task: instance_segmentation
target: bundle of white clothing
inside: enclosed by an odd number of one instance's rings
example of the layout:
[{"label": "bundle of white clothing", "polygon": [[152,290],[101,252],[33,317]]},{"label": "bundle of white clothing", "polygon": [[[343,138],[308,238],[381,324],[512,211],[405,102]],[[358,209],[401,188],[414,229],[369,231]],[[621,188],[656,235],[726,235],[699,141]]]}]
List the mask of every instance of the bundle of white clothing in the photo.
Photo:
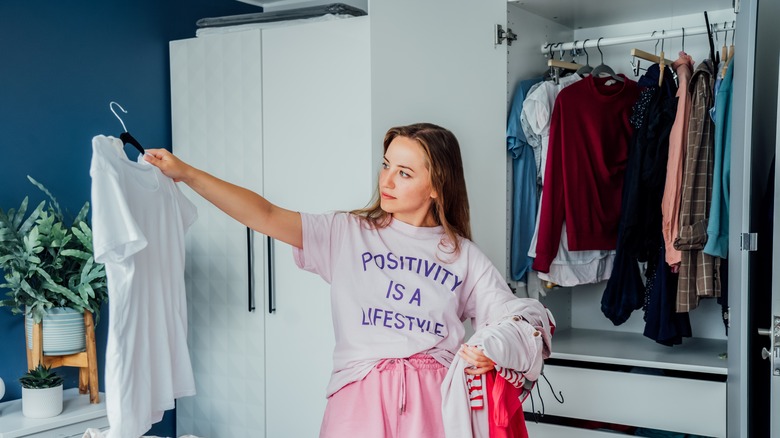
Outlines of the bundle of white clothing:
[{"label": "bundle of white clothing", "polygon": [[[503,305],[483,327],[479,327],[467,343],[483,350],[484,354],[495,363],[497,372],[514,386],[519,388],[528,382],[536,382],[542,373],[543,361],[550,356],[552,334],[555,324],[553,316],[538,300],[527,298],[519,298]],[[468,380],[465,368],[470,365],[457,354],[442,384],[442,412],[446,438],[489,438],[489,428],[487,403],[480,409],[472,409]]]}]

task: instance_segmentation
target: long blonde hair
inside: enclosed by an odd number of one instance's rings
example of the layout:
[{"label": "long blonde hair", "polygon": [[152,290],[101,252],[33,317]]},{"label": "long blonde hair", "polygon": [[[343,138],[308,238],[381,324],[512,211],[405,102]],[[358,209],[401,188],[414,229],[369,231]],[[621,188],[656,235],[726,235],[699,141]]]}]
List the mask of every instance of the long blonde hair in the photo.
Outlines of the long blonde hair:
[{"label": "long blonde hair", "polygon": [[[430,123],[419,123],[406,126],[393,127],[387,131],[383,144],[385,153],[393,140],[400,136],[415,140],[420,144],[426,157],[426,166],[430,172],[432,189],[439,195],[431,203],[431,212],[437,224],[442,226],[449,241],[446,246],[451,248],[451,252],[456,254],[460,251],[459,237],[471,240],[470,214],[468,198],[459,144],[455,136],[449,130]],[[378,182],[377,190],[369,206],[365,208],[351,211],[351,213],[362,217],[374,227],[383,228],[390,224],[391,215],[382,209]]]}]

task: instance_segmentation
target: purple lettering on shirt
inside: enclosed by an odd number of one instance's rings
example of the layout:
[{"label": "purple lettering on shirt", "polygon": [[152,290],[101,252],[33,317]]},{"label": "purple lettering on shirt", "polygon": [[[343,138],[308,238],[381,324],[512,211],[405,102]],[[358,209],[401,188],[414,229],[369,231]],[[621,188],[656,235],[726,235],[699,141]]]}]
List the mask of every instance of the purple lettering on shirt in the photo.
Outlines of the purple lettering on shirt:
[{"label": "purple lettering on shirt", "polygon": [[[393,252],[388,252],[385,254],[375,254],[368,251],[361,254],[361,261],[364,273],[368,268],[368,264],[372,262],[378,269],[403,270],[414,272],[442,285],[446,286],[448,282],[453,281],[449,291],[453,292],[464,283],[458,275],[436,262],[413,256],[403,255],[399,255]],[[395,299],[399,300],[402,295],[394,294]],[[389,291],[386,297],[389,298]]]},{"label": "purple lettering on shirt", "polygon": [[455,289],[463,283],[463,280],[459,280],[459,277],[456,275],[454,275],[454,280],[455,278],[454,284],[451,289],[451,290],[453,293]]},{"label": "purple lettering on shirt", "polygon": [[425,268],[424,273],[425,271],[425,276],[428,277],[430,276],[433,270],[437,265],[435,262],[430,262],[427,260],[425,260]]},{"label": "purple lettering on shirt", "polygon": [[397,301],[403,299],[405,288],[405,286],[399,283],[396,283],[394,288],[396,292],[391,297]]},{"label": "purple lettering on shirt", "polygon": [[417,288],[409,302],[409,304],[411,304],[416,301],[418,307],[421,306],[421,292],[419,288]]},{"label": "purple lettering on shirt", "polygon": [[362,313],[361,325],[380,326],[391,329],[400,330],[405,330],[408,324],[409,331],[413,331],[415,327],[420,329],[420,333],[426,333],[435,335],[440,337],[444,337],[443,329],[444,325],[440,323],[423,318],[403,314],[390,310],[369,307],[366,309],[361,309]]},{"label": "purple lettering on shirt", "polygon": [[385,310],[384,314],[385,314],[384,318],[383,319],[383,325],[388,328],[393,328],[392,326],[388,324],[391,319],[392,319],[394,312],[392,311]]},{"label": "purple lettering on shirt", "polygon": [[395,317],[396,323],[394,324],[394,328],[399,329],[399,330],[405,327],[404,315],[397,313],[395,313]]},{"label": "purple lettering on shirt", "polygon": [[414,324],[415,317],[406,315],[405,316],[409,321],[409,328],[411,332],[412,328],[413,330]]},{"label": "purple lettering on shirt", "polygon": [[399,263],[396,257],[396,255],[391,252],[390,251],[387,255],[387,261],[388,261],[387,265],[388,269],[392,269],[393,270],[397,268]]},{"label": "purple lettering on shirt", "polygon": [[372,256],[370,252],[364,252],[361,256],[363,263],[363,270],[366,271],[366,265],[372,258]]},{"label": "purple lettering on shirt", "polygon": [[445,272],[445,274],[441,281],[441,284],[444,285],[447,279],[452,273],[445,268],[441,269]]}]

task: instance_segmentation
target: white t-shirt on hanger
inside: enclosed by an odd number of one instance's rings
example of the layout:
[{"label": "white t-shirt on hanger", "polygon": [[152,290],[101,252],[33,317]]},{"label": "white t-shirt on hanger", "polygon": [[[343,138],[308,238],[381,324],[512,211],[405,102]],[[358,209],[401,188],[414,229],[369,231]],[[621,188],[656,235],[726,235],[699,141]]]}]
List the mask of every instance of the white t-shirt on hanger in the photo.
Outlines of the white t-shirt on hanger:
[{"label": "white t-shirt on hanger", "polygon": [[196,208],[181,192],[172,180],[139,157],[139,162],[130,161],[124,153],[122,140],[100,135],[92,139],[93,154],[91,163],[93,244],[95,260],[106,265],[109,298],[108,337],[106,356],[105,387],[107,412],[110,428],[108,438],[138,438],[163,417],[163,411],[174,408],[174,398],[196,394],[194,380],[187,345],[187,313],[184,278],[185,248],[184,234],[197,217]]}]

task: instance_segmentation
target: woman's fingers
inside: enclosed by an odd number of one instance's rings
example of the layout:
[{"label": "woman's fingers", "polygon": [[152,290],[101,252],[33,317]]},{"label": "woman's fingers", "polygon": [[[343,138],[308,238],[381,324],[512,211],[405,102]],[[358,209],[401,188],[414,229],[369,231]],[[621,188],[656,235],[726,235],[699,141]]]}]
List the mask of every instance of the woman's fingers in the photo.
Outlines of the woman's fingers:
[{"label": "woman's fingers", "polygon": [[177,182],[182,179],[186,167],[183,162],[168,151],[164,149],[146,149],[144,156],[144,160],[160,169],[162,173]]},{"label": "woman's fingers", "polygon": [[466,369],[466,374],[482,374],[493,369],[495,365],[479,348],[463,344],[459,352],[460,357],[472,366]]}]

